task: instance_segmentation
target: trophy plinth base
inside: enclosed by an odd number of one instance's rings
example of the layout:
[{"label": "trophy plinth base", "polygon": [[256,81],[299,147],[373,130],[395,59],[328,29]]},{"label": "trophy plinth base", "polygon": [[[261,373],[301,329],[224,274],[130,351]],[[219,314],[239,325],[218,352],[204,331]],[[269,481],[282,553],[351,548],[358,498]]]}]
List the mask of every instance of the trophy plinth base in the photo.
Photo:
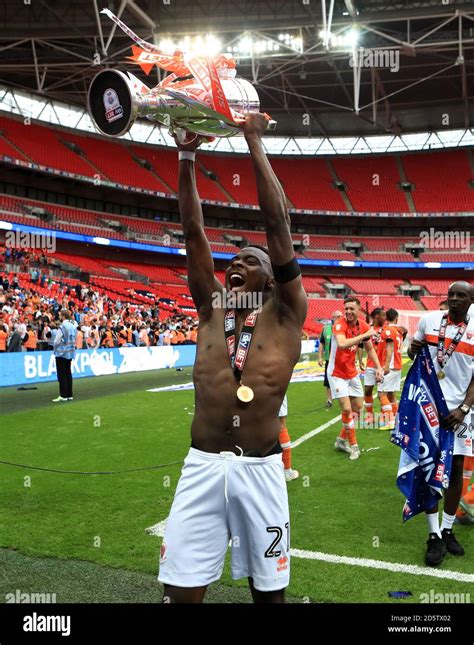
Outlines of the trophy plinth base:
[{"label": "trophy plinth base", "polygon": [[134,111],[134,101],[132,97],[129,80],[125,73],[116,70],[105,70],[96,75],[91,84],[88,95],[89,111],[97,127],[103,134],[115,137],[120,136],[129,131],[135,119]]}]

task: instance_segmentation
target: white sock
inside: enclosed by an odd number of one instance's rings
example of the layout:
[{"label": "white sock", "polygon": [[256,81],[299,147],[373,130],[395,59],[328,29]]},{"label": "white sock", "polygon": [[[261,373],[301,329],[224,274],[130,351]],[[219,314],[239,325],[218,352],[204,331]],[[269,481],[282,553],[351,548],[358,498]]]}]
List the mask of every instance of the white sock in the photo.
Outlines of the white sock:
[{"label": "white sock", "polygon": [[435,533],[440,537],[442,536],[441,535],[439,523],[439,518],[438,511],[434,513],[426,514],[426,517],[428,522],[429,528],[429,532],[431,533]]},{"label": "white sock", "polygon": [[450,515],[446,513],[443,511],[442,515],[442,519],[441,530],[446,529],[451,530],[455,519],[455,515]]}]

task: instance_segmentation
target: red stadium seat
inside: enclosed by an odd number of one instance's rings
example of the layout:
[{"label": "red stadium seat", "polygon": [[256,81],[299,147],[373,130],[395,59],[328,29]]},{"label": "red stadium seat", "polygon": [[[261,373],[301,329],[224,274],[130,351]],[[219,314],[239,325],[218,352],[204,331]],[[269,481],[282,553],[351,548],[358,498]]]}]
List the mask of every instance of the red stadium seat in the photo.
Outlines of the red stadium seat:
[{"label": "red stadium seat", "polygon": [[[176,150],[115,141],[38,124],[24,125],[23,121],[8,117],[0,117],[0,153],[24,161],[30,159],[36,163],[82,176],[93,177],[98,174],[103,178],[122,185],[166,193],[176,193],[178,182],[178,167]],[[335,175],[346,184],[346,193],[353,210],[361,212],[409,212],[410,206],[406,196],[398,187],[401,177],[395,155],[379,155],[359,157],[332,157],[328,160],[320,157],[271,157],[271,163],[292,205],[298,209],[346,212],[348,207],[341,194],[334,186]],[[412,195],[416,210],[420,212],[440,212],[473,211],[474,194],[469,182],[472,178],[467,149],[399,155],[408,181],[414,184]],[[199,155],[196,172],[201,199],[257,205],[257,194],[252,163],[248,155],[224,155],[204,152]],[[63,142],[72,142],[81,148],[83,156],[70,150]],[[217,181],[213,181],[203,173],[202,169],[216,173]],[[151,171],[138,163],[137,158],[146,160],[152,166]],[[441,178],[443,190],[433,191],[433,185],[440,185]],[[368,241],[365,248],[379,250]]]},{"label": "red stadium seat", "polygon": [[441,152],[409,154],[402,156],[402,161],[408,181],[414,184],[412,195],[417,212],[448,212],[461,211],[472,212],[474,201],[474,190],[468,185],[472,175],[467,150],[446,150]]}]

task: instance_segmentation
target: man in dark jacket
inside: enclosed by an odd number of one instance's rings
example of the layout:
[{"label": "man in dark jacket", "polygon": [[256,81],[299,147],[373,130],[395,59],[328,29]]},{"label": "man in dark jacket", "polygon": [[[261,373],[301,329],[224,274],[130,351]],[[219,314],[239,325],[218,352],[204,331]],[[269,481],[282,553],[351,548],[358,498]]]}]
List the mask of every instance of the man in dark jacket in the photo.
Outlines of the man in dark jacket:
[{"label": "man in dark jacket", "polygon": [[20,333],[17,328],[15,328],[10,338],[7,351],[10,352],[22,352],[22,337]]}]

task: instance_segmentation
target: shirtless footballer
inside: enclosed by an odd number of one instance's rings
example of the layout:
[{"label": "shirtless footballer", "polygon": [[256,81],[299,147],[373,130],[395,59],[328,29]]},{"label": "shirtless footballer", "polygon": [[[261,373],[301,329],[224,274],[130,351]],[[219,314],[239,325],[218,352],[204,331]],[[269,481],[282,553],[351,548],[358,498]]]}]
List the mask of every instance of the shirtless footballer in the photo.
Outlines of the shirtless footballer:
[{"label": "shirtless footballer", "polygon": [[[232,259],[226,272],[225,289],[215,276],[210,246],[205,234],[203,216],[197,191],[193,155],[200,141],[179,147],[179,203],[186,247],[189,286],[199,317],[197,353],[193,376],[195,388],[195,414],[191,428],[192,446],[185,460],[168,521],[161,552],[159,579],[164,585],[164,602],[202,602],[208,585],[220,578],[229,541],[232,545],[232,575],[234,579],[247,577],[254,602],[284,602],[284,591],[289,581],[289,522],[288,501],[279,439],[280,427],[278,413],[301,350],[301,330],[307,313],[307,301],[292,244],[285,194],[268,161],[261,140],[267,126],[267,118],[261,114],[247,115],[244,132],[254,166],[260,207],[267,236],[268,252],[256,247],[245,247]],[[227,300],[228,293],[260,295],[263,305],[257,319],[250,309],[216,307],[215,302]]]}]

